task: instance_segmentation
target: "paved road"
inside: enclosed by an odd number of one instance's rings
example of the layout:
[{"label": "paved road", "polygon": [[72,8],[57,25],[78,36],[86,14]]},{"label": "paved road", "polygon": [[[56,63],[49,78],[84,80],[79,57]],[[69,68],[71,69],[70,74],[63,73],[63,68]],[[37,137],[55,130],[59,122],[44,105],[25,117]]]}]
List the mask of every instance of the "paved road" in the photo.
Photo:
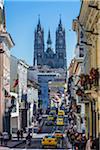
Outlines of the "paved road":
[{"label": "paved road", "polygon": [[[45,135],[51,134],[57,129],[61,129],[59,130],[64,131],[66,127],[67,126],[55,126],[57,125],[53,126],[48,126],[46,125],[47,117],[47,116],[44,118],[43,119],[44,123],[43,121],[42,131],[41,134],[37,134],[37,135],[34,134],[31,144],[32,145],[27,147],[25,141],[21,144],[20,143],[17,147],[16,145],[16,148],[23,148],[21,149],[27,148],[38,149],[42,149],[42,144],[41,143],[42,137],[46,136]],[[56,149],[66,149],[66,144],[67,140],[66,142],[66,136],[62,141],[61,138],[58,142],[58,148]],[[54,149],[53,147],[52,149]],[[65,121],[66,123],[66,120]]]},{"label": "paved road", "polygon": [[[37,148],[42,149],[41,140],[41,138],[36,138],[38,139],[32,139],[31,145],[29,146],[27,146],[25,142],[15,147],[18,148],[22,148],[22,149],[26,148],[31,149],[29,148],[39,149]],[[58,148],[57,149],[61,148],[59,149],[65,149],[66,147],[66,143],[65,138],[64,140],[60,141],[62,140],[58,141]],[[47,147],[47,149],[49,148],[51,147]],[[53,146],[52,149],[54,149]]]},{"label": "paved road", "polygon": [[[43,121],[42,132],[41,134],[35,134],[35,132],[32,140],[30,148],[28,145],[28,147],[26,146],[25,137],[23,141],[24,142],[19,143],[16,147],[15,145],[14,148],[7,149],[5,148],[6,149],[1,148],[0,150],[21,150],[19,149],[24,150],[26,150],[26,148],[31,149],[29,150],[33,149],[31,150],[37,149],[41,150],[42,149],[42,145],[41,142],[42,138],[46,135],[51,134],[57,129],[61,129],[59,130],[64,131],[67,125],[67,119],[68,121],[67,117],[65,117],[64,122],[65,125],[63,126],[55,126],[57,125],[53,126],[48,126],[46,125],[47,117],[48,116],[44,116],[42,120]],[[71,150],[72,149],[70,143],[68,143],[68,141],[66,137],[66,135],[63,140],[59,140],[58,143],[58,148],[56,149],[60,150],[63,149],[67,149],[66,147],[68,146],[68,150]],[[55,148],[49,148],[51,147],[48,148],[46,149],[50,150]]]}]

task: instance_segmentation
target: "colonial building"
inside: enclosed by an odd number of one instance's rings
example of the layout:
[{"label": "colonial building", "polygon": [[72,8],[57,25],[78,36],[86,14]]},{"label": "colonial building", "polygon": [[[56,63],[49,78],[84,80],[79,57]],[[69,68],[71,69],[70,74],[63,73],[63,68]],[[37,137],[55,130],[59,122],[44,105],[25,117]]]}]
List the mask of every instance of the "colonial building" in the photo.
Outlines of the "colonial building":
[{"label": "colonial building", "polygon": [[81,6],[80,12],[78,17],[73,22],[73,30],[76,31],[77,35],[77,50],[81,55],[83,59],[82,65],[79,68],[78,62],[75,64],[77,64],[75,68],[76,70],[78,65],[78,70],[80,70],[83,66],[83,72],[77,71],[78,75],[80,75],[80,92],[78,89],[77,93],[80,98],[81,96],[82,103],[86,104],[85,105],[84,111],[85,109],[86,128],[86,133],[87,137],[91,135],[93,136],[93,138],[99,137],[100,133],[100,1],[95,0],[91,1],[83,0]]},{"label": "colonial building", "polygon": [[51,68],[66,68],[66,45],[65,32],[65,28],[64,30],[62,23],[60,18],[58,26],[56,30],[55,48],[55,53],[52,47],[52,42],[50,33],[50,29],[48,32],[47,47],[45,50],[44,35],[44,31],[42,27],[41,26],[40,20],[39,18],[37,26],[35,30],[34,37],[34,62],[33,62],[35,66],[37,64],[39,66],[47,65],[48,66]]},{"label": "colonial building", "polygon": [[3,1],[4,0],[0,1],[0,131],[2,132],[4,130],[8,131],[9,134],[10,132],[10,109],[9,109],[11,105],[10,105],[11,100],[10,95],[10,50],[14,45],[14,43],[10,35],[6,30],[5,12],[5,11],[3,3]]}]

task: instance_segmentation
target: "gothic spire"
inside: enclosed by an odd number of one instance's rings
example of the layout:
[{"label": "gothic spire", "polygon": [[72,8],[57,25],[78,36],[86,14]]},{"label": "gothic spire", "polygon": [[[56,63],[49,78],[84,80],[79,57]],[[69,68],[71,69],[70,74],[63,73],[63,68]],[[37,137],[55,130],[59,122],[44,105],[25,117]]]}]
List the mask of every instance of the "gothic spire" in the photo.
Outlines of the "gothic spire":
[{"label": "gothic spire", "polygon": [[60,14],[59,22],[58,26],[57,31],[62,31],[63,29],[61,17],[61,16]]},{"label": "gothic spire", "polygon": [[41,30],[41,26],[40,19],[40,15],[38,15],[38,19],[37,30]]},{"label": "gothic spire", "polygon": [[60,13],[59,25],[60,26],[62,26],[61,15]]},{"label": "gothic spire", "polygon": [[48,34],[47,44],[50,45],[52,44],[50,32],[50,31],[49,29]]},{"label": "gothic spire", "polygon": [[40,25],[40,15],[38,15],[38,25]]}]

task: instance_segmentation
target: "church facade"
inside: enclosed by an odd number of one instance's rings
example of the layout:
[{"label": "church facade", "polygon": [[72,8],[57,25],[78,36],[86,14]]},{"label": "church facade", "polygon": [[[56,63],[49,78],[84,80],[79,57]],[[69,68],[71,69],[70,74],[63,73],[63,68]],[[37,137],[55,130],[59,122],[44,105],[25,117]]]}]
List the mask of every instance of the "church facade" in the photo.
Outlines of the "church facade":
[{"label": "church facade", "polygon": [[34,33],[34,58],[33,63],[34,67],[35,65],[39,66],[43,66],[45,65],[51,68],[61,68],[65,69],[66,67],[66,48],[65,33],[65,29],[63,28],[61,18],[60,18],[57,29],[56,30],[56,34],[55,32],[56,37],[55,42],[55,52],[53,51],[52,46],[52,42],[50,33],[50,29],[48,32],[47,46],[45,47],[47,47],[45,50],[44,35],[44,31],[42,27],[41,28],[40,18],[39,18],[37,26]]}]

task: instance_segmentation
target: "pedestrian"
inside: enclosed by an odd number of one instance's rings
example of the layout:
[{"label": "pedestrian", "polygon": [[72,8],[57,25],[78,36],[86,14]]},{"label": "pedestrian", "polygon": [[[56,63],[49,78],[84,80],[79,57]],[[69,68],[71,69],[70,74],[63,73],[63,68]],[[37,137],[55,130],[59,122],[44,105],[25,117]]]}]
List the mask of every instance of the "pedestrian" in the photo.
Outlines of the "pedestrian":
[{"label": "pedestrian", "polygon": [[9,137],[8,132],[3,132],[3,134],[4,146],[7,146],[7,141],[8,143]]},{"label": "pedestrian", "polygon": [[17,138],[19,142],[20,135],[20,131],[18,129],[17,134]]},{"label": "pedestrian", "polygon": [[1,146],[3,143],[3,136],[1,132],[0,133],[0,140],[1,144],[0,142]]},{"label": "pedestrian", "polygon": [[32,138],[29,132],[26,138],[26,143],[29,147],[31,144],[31,138]]},{"label": "pedestrian", "polygon": [[92,137],[91,135],[86,144],[86,150],[92,150]]},{"label": "pedestrian", "polygon": [[38,128],[38,133],[41,133],[41,127]]},{"label": "pedestrian", "polygon": [[21,129],[20,132],[21,140],[23,137],[23,129]]}]

